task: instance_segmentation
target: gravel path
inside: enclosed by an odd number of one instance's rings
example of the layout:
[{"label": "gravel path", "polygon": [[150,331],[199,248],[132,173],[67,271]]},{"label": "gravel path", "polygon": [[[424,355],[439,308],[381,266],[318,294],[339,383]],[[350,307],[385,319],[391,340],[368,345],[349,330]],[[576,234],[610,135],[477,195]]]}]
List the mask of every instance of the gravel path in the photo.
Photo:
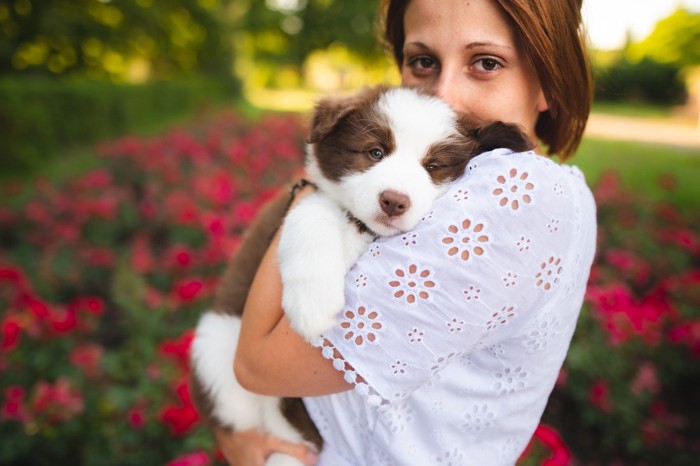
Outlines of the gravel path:
[{"label": "gravel path", "polygon": [[664,144],[695,148],[700,149],[700,127],[694,126],[689,122],[676,122],[669,120],[644,119],[598,114],[590,115],[586,131],[586,135],[599,138],[625,140]]}]

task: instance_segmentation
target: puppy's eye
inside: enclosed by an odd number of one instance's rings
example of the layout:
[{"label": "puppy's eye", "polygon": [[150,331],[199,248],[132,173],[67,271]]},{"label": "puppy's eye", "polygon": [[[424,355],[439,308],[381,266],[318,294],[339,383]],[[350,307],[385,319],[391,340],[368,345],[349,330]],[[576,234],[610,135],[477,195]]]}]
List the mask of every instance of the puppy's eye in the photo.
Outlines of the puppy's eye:
[{"label": "puppy's eye", "polygon": [[437,170],[441,167],[439,165],[435,164],[430,164],[425,167],[425,168],[428,172],[432,172]]},{"label": "puppy's eye", "polygon": [[369,154],[373,159],[380,160],[384,157],[384,152],[380,149],[376,148],[369,150]]}]

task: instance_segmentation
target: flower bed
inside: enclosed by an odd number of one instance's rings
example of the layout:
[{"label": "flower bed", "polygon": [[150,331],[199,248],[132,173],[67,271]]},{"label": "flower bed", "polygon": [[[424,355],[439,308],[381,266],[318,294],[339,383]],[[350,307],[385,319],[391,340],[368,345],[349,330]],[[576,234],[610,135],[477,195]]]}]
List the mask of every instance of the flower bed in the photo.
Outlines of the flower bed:
[{"label": "flower bed", "polygon": [[[217,461],[211,434],[199,424],[186,384],[191,329],[211,297],[212,290],[242,233],[264,201],[297,173],[302,161],[304,128],[294,116],[269,116],[253,123],[234,114],[226,113],[151,139],[125,138],[106,144],[97,151],[103,166],[59,186],[37,179],[34,195],[0,211],[0,464],[151,465],[206,465]],[[690,422],[699,411],[697,358],[700,354],[700,245],[697,217],[664,205],[653,205],[619,187],[614,177],[606,177],[596,187],[600,221],[600,246],[590,283],[588,298],[571,351],[544,419],[523,459],[522,464],[571,464],[574,457],[582,463],[639,462],[659,457],[667,464],[681,464],[700,453],[698,426]],[[11,197],[10,187],[2,195]]]}]

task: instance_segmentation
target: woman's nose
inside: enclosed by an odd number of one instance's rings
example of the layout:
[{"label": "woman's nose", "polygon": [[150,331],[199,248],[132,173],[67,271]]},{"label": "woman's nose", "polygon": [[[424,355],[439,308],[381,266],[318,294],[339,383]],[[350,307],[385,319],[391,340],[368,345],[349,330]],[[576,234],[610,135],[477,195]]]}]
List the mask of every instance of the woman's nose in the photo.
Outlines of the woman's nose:
[{"label": "woman's nose", "polygon": [[456,73],[447,68],[444,67],[434,85],[433,93],[448,103],[455,111],[462,111],[461,104],[461,95],[460,88]]}]

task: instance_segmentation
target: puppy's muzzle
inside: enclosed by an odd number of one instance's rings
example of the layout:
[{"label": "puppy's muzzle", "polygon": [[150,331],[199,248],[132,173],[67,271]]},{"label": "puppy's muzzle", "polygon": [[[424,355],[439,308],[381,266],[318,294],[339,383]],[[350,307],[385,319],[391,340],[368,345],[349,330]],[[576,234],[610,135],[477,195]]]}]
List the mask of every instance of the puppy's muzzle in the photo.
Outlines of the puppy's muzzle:
[{"label": "puppy's muzzle", "polygon": [[402,215],[410,208],[411,204],[410,198],[404,194],[394,190],[387,190],[380,193],[379,201],[382,211],[387,214],[388,217],[397,217]]}]

